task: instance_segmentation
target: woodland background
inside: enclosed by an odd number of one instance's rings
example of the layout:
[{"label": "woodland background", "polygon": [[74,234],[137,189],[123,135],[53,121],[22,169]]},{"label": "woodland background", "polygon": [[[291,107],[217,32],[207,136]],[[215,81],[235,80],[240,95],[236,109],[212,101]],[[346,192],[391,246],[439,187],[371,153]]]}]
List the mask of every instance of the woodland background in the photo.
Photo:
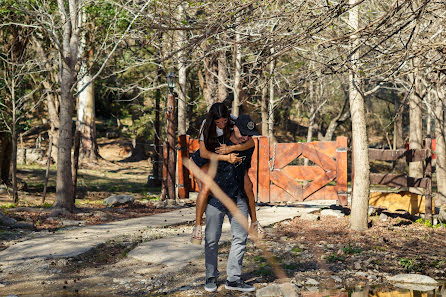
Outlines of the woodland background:
[{"label": "woodland background", "polygon": [[[281,142],[332,140],[337,135],[347,135],[357,150],[351,155],[357,167],[351,216],[356,217],[356,209],[365,210],[369,192],[367,147],[392,148],[421,148],[425,137],[436,138],[436,189],[441,197],[446,195],[445,113],[446,5],[444,1],[422,0],[366,0],[332,1],[324,0],[218,1],[156,1],[16,0],[0,0],[0,159],[2,183],[8,183],[12,168],[12,185],[17,183],[15,176],[18,144],[23,139],[40,137],[48,149],[52,143],[52,158],[57,164],[57,179],[55,208],[73,209],[73,152],[76,130],[80,140],[79,164],[101,163],[97,142],[98,137],[127,137],[133,140],[129,160],[151,159],[155,179],[159,171],[161,142],[166,138],[166,74],[171,71],[176,72],[177,135],[188,134],[195,137],[208,107],[216,101],[226,101],[233,114],[247,113],[254,118],[261,133]],[[415,164],[408,169],[411,176],[422,175],[422,164]],[[356,228],[368,227],[366,218],[359,221]]]}]

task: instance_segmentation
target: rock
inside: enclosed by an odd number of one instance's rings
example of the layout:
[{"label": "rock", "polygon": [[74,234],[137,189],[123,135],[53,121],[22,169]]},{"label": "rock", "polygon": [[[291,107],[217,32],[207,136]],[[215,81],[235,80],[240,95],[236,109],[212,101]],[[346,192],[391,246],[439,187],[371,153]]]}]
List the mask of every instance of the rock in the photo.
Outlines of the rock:
[{"label": "rock", "polygon": [[389,281],[397,283],[405,283],[414,284],[427,285],[438,286],[439,284],[437,281],[432,278],[428,276],[417,274],[397,274],[399,275],[392,276],[388,278]]},{"label": "rock", "polygon": [[105,199],[104,200],[104,204],[105,204],[109,207],[115,206],[128,204],[132,204],[134,201],[134,196],[132,195],[113,195]]},{"label": "rock", "polygon": [[315,221],[319,220],[320,216],[316,214],[307,213],[303,214],[302,215],[300,218],[306,220],[311,221]]},{"label": "rock", "polygon": [[35,228],[34,224],[29,222],[24,222],[20,221],[13,225],[14,228],[23,229],[34,230]]},{"label": "rock", "polygon": [[379,217],[379,220],[382,221],[387,221],[388,217],[386,214],[382,213],[381,213]]},{"label": "rock", "polygon": [[10,218],[6,216],[1,212],[0,213],[0,225],[11,226],[15,225],[18,222],[15,220],[16,219]]},{"label": "rock", "polygon": [[342,282],[342,279],[337,276],[332,276],[331,278],[336,282]]},{"label": "rock", "polygon": [[313,279],[309,278],[305,281],[305,285],[314,286],[318,286],[319,284],[319,282]]},{"label": "rock", "polygon": [[281,284],[273,284],[257,290],[256,292],[256,296],[259,297],[281,297],[279,296],[288,297],[295,297],[299,296],[297,290],[296,286],[290,283],[285,283]]},{"label": "rock", "polygon": [[321,217],[326,216],[333,216],[339,218],[346,216],[339,210],[329,209],[324,209],[322,210],[321,211]]},{"label": "rock", "polygon": [[438,217],[437,217],[439,222],[444,223],[446,223],[446,207],[441,207],[439,211]]},{"label": "rock", "polygon": [[0,284],[0,288],[2,288],[6,286],[5,284],[1,283]]},{"label": "rock", "polygon": [[355,262],[354,267],[356,270],[360,270],[362,267],[361,262]]},{"label": "rock", "polygon": [[70,220],[62,220],[62,225],[65,226],[85,226],[85,222],[84,221]]},{"label": "rock", "polygon": [[6,187],[2,186],[0,186],[0,194],[4,194],[8,192],[7,191]]},{"label": "rock", "polygon": [[424,292],[427,292],[435,290],[438,286],[430,285],[413,284],[407,283],[395,283],[394,285],[399,288],[408,290]]},{"label": "rock", "polygon": [[370,206],[369,205],[368,212],[368,216],[372,216],[377,215],[377,211],[374,207]]}]

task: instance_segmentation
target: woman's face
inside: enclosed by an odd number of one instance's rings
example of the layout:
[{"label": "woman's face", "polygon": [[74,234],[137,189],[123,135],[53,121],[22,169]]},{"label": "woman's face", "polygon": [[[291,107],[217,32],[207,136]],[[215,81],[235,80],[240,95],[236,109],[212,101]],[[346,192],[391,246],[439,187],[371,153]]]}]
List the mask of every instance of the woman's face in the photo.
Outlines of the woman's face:
[{"label": "woman's face", "polygon": [[215,121],[216,126],[220,129],[224,129],[226,126],[228,122],[228,119],[226,118],[220,118],[216,120]]}]

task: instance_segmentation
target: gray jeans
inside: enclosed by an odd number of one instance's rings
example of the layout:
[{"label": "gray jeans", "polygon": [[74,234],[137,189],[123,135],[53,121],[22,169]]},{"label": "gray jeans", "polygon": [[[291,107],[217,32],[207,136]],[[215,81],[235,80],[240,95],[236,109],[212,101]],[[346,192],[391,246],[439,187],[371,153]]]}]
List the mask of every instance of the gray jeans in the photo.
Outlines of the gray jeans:
[{"label": "gray jeans", "polygon": [[[242,264],[243,259],[246,249],[246,245],[248,233],[236,219],[228,212],[224,212],[213,206],[208,204],[206,210],[205,248],[205,256],[206,278],[207,279],[211,277],[218,277],[218,245],[221,235],[224,217],[227,213],[231,226],[232,240],[230,252],[228,257],[227,268],[227,280],[232,282],[239,280],[241,276]],[[246,199],[242,198],[237,198],[237,205],[238,208],[246,218],[247,223],[248,207]]]}]

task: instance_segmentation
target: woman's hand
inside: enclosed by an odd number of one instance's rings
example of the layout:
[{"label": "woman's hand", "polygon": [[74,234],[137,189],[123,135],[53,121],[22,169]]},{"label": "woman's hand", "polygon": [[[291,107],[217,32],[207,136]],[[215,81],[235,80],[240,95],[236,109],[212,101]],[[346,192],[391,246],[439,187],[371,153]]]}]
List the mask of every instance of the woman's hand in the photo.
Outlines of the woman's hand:
[{"label": "woman's hand", "polygon": [[238,158],[238,154],[232,153],[227,155],[227,159],[226,161],[232,164],[234,164],[242,162],[242,160],[239,156]]},{"label": "woman's hand", "polygon": [[221,144],[221,146],[216,148],[216,153],[219,154],[228,154],[232,152],[231,146],[229,146],[225,144]]}]

